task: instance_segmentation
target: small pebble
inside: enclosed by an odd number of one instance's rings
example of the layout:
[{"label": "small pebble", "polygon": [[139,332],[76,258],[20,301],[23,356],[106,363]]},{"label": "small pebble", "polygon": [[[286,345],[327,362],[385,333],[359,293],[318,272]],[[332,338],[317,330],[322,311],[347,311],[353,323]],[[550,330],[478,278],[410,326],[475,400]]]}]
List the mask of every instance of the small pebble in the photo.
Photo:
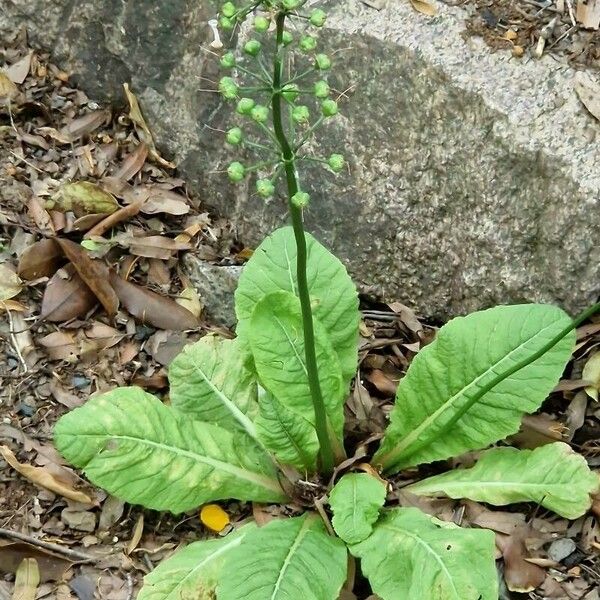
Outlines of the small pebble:
[{"label": "small pebble", "polygon": [[72,384],[74,388],[80,389],[84,388],[90,385],[90,381],[87,377],[79,375],[74,375],[72,379]]},{"label": "small pebble", "polygon": [[557,562],[561,562],[576,550],[576,544],[571,538],[561,538],[553,541],[548,549],[548,558]]}]

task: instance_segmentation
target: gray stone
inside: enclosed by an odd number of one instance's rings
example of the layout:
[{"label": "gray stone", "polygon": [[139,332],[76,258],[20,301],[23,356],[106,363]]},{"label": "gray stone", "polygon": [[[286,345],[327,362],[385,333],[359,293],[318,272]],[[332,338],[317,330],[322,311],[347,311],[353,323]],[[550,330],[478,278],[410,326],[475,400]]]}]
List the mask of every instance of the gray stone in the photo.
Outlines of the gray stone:
[{"label": "gray stone", "polygon": [[548,558],[557,562],[560,562],[572,554],[576,549],[576,544],[571,538],[561,538],[552,542],[547,550]]},{"label": "gray stone", "polygon": [[[539,61],[512,58],[508,53],[492,53],[480,40],[464,40],[464,11],[439,3],[439,16],[429,19],[413,10],[409,2],[390,2],[379,12],[357,0],[336,0],[322,40],[326,50],[334,51],[339,68],[332,73],[331,82],[338,90],[348,90],[341,117],[322,131],[315,152],[343,151],[349,161],[349,174],[336,178],[322,170],[302,169],[302,180],[314,199],[306,215],[307,226],[346,263],[362,291],[387,299],[399,299],[424,315],[442,318],[498,303],[533,301],[556,302],[573,313],[596,299],[600,291],[599,198],[600,125],[583,109],[573,89],[574,70],[549,56]],[[203,92],[218,75],[214,60],[206,50],[210,34],[206,23],[216,5],[196,0],[141,0],[137,2],[79,0],[5,0],[0,11],[0,26],[29,25],[35,42],[50,46],[83,86],[98,98],[118,98],[121,81],[130,80],[164,153],[175,160],[194,191],[234,223],[241,241],[255,246],[266,233],[285,222],[285,203],[276,200],[266,205],[252,193],[252,183],[231,187],[220,172],[233,157],[213,129],[223,129],[232,121],[215,94]]]},{"label": "gray stone", "polygon": [[199,260],[190,253],[184,258],[184,264],[192,283],[196,289],[204,306],[204,313],[212,323],[230,328],[234,326],[236,322],[233,296],[241,273],[241,266],[219,266],[205,261]]}]

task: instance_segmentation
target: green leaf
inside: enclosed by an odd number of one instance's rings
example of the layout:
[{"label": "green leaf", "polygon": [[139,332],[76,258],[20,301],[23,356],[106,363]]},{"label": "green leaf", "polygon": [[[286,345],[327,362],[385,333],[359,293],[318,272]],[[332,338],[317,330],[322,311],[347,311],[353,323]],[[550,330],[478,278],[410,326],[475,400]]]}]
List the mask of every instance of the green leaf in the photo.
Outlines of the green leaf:
[{"label": "green leaf", "polygon": [[362,572],[369,580],[373,591],[384,600],[498,600],[498,587],[495,563],[495,538],[492,531],[486,530],[464,529],[428,516],[415,508],[399,508],[387,511],[376,524],[372,534],[363,542],[349,547],[352,554],[361,559]]},{"label": "green leaf", "polygon": [[[345,382],[349,383],[356,373],[359,319],[358,300],[356,289],[343,264],[312,236],[306,232],[307,256],[307,278],[315,316],[323,325],[338,356]],[[265,295],[282,290],[297,295],[296,256],[296,244],[292,227],[285,227],[277,230],[262,242],[244,268],[235,294],[236,312],[238,320],[237,333],[241,338],[246,338],[254,308]]]},{"label": "green leaf", "polygon": [[[256,369],[262,385],[276,397],[279,402],[314,425],[315,419],[305,362],[305,351],[300,303],[297,297],[289,292],[280,291],[269,294],[256,304],[248,334]],[[326,332],[315,318],[314,327],[316,354],[322,393],[328,418],[337,439],[341,439],[344,419],[343,406],[345,397],[340,366],[336,355],[331,345]]]},{"label": "green leaf", "polygon": [[213,335],[208,335],[196,343],[186,346],[180,354],[174,359],[169,368],[170,396],[172,405],[175,409],[201,421],[210,422],[233,431],[245,430],[251,437],[257,438],[253,420],[257,411],[257,386],[253,375],[244,364],[244,356],[236,340],[225,340]]},{"label": "green leaf", "polygon": [[592,501],[590,495],[598,490],[600,481],[597,475],[591,472],[583,456],[576,454],[566,443],[558,442],[542,446],[534,450],[521,450],[505,447],[486,451],[474,467],[445,473],[408,486],[406,489],[415,494],[430,496],[448,496],[455,499],[464,498],[496,505],[503,505],[520,502],[534,502],[568,519],[575,519],[581,516],[589,509]]},{"label": "green leaf", "polygon": [[55,427],[54,438],[56,447],[69,462],[84,471],[91,481],[121,499],[157,510],[168,510],[177,513],[189,510],[209,501],[232,498],[262,502],[276,502],[285,500],[271,459],[246,436],[240,436],[214,425],[195,421],[180,415],[140,388],[133,387],[117,389],[91,399],[83,406],[72,411],[61,418]]},{"label": "green leaf", "polygon": [[523,414],[535,412],[558,381],[574,347],[575,333],[571,332],[544,354],[529,364],[530,360],[572,322],[567,314],[555,306],[531,304],[498,307],[454,319],[439,330],[438,337],[415,357],[406,375],[400,382],[390,424],[374,462],[391,473],[403,468],[444,459],[486,446],[518,431]]},{"label": "green leaf", "polygon": [[225,600],[321,600],[337,600],[347,572],[347,554],[345,546],[340,539],[328,535],[320,518],[315,513],[307,513],[300,517],[272,521],[266,525],[249,533],[238,548],[234,549],[227,557],[224,567],[225,576],[220,579],[217,589],[217,598]]},{"label": "green leaf", "polygon": [[329,503],[334,514],[332,524],[339,537],[349,544],[355,544],[364,540],[370,535],[373,529],[373,524],[378,520],[379,512],[385,502],[387,490],[384,482],[366,473],[350,473],[343,476],[334,487],[329,495]]},{"label": "green leaf", "polygon": [[223,568],[224,561],[229,553],[241,544],[245,536],[256,527],[254,523],[249,523],[223,538],[211,539],[193,543],[178,551],[172,556],[164,561],[149,574],[144,577],[144,584],[136,600],[214,600],[216,587]]},{"label": "green leaf", "polygon": [[258,439],[268,451],[272,453],[280,463],[293,466],[301,472],[314,472],[316,468],[316,459],[319,449],[319,443],[314,426],[301,415],[289,409],[276,399],[272,394],[265,390],[261,390],[259,398],[259,413],[255,420]]}]

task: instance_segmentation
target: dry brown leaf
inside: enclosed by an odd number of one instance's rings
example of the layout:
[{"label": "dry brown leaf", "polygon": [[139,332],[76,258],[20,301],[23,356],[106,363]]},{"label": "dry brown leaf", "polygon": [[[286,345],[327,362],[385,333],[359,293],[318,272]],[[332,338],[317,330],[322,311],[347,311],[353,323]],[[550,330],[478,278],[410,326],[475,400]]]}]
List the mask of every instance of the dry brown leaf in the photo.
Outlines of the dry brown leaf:
[{"label": "dry brown leaf", "polygon": [[395,396],[398,385],[398,383],[392,380],[382,371],[378,369],[374,369],[365,374],[366,379],[370,382],[383,394],[387,396]]},{"label": "dry brown leaf", "polygon": [[49,356],[53,360],[64,360],[74,362],[77,358],[79,354],[79,347],[73,334],[69,332],[63,332],[57,331],[49,334],[38,340],[39,344],[45,348]]},{"label": "dry brown leaf", "polygon": [[49,200],[45,203],[45,208],[49,210],[57,210],[63,212],[72,211],[76,217],[93,214],[109,214],[113,213],[119,209],[119,205],[113,195],[105,191],[99,185],[86,181],[78,181],[63,185],[57,193]]},{"label": "dry brown leaf", "polygon": [[153,186],[149,196],[142,208],[143,214],[153,214],[164,213],[176,216],[180,216],[186,214],[190,211],[190,206],[185,197],[170,190],[166,190]]},{"label": "dry brown leaf", "polygon": [[9,102],[13,100],[17,97],[19,93],[19,89],[4,70],[0,69],[0,102],[4,103]]},{"label": "dry brown leaf", "polygon": [[[75,219],[71,225],[70,228],[65,230],[66,233],[73,231],[85,232],[93,228],[98,224],[106,219],[106,214],[89,214]],[[113,215],[119,211],[116,211]]]},{"label": "dry brown leaf", "polygon": [[110,275],[110,282],[123,306],[133,316],[139,320],[159,328],[179,331],[198,328],[198,321],[191,312],[180,306],[174,301],[133,284],[123,279],[111,270]]},{"label": "dry brown leaf", "polygon": [[59,479],[56,475],[52,474],[46,469],[42,467],[36,467],[23,463],[19,463],[12,451],[6,446],[0,446],[0,453],[6,462],[16,471],[30,481],[63,497],[74,501],[86,504],[94,505],[95,501],[91,497],[84,493],[71,487],[65,480]]},{"label": "dry brown leaf", "polygon": [[69,143],[89,134],[106,122],[110,116],[110,112],[104,109],[100,109],[86,114],[71,121],[59,130],[55,139],[64,143]]},{"label": "dry brown leaf", "polygon": [[36,594],[40,581],[40,574],[37,561],[33,558],[25,558],[18,567],[15,579],[15,585],[13,593],[12,600],[35,600]]},{"label": "dry brown leaf", "polygon": [[410,0],[411,4],[415,10],[425,15],[430,16],[435,16],[437,13],[437,9],[431,4],[426,0]]},{"label": "dry brown leaf", "polygon": [[200,318],[203,310],[203,305],[197,292],[192,286],[186,286],[176,299],[177,304],[189,310],[196,318]]},{"label": "dry brown leaf", "polygon": [[6,311],[25,312],[28,308],[21,303],[13,300],[0,301],[0,314]]},{"label": "dry brown leaf", "polygon": [[33,50],[31,50],[22,58],[4,70],[12,82],[16,84],[22,84],[25,80],[30,71],[33,54]]},{"label": "dry brown leaf", "polygon": [[0,264],[0,302],[8,300],[18,295],[22,290],[22,284],[20,279],[16,273],[10,268],[4,264]]},{"label": "dry brown leaf", "polygon": [[17,273],[25,280],[33,280],[42,277],[50,277],[57,271],[60,264],[63,260],[63,253],[53,239],[43,239],[31,245],[20,256]]},{"label": "dry brown leaf", "polygon": [[184,242],[179,242],[174,239],[163,236],[157,236],[137,237],[125,233],[118,234],[113,238],[123,247],[128,248],[131,253],[137,256],[167,260],[173,256],[176,252],[191,249],[191,244]]},{"label": "dry brown leaf", "polygon": [[77,244],[68,240],[57,238],[55,239],[83,281],[92,291],[98,300],[103,306],[110,317],[116,315],[119,305],[118,297],[108,281],[107,274],[107,268],[102,262],[92,259],[84,248]]},{"label": "dry brown leaf", "polygon": [[41,582],[60,580],[65,571],[66,571],[72,563],[63,557],[41,548],[25,542],[0,542],[0,572],[9,573],[16,573],[17,569],[24,559],[29,558],[36,559],[40,570]]},{"label": "dry brown leaf", "polygon": [[150,157],[163,166],[169,168],[174,169],[176,165],[174,163],[167,161],[161,157],[156,148],[152,134],[142,114],[137,98],[129,88],[129,84],[123,83],[124,89],[130,108],[129,117],[134,125],[139,138],[147,146]]},{"label": "dry brown leaf", "polygon": [[114,328],[98,321],[94,321],[91,328],[87,329],[85,333],[86,337],[95,341],[101,349],[105,349],[117,345],[126,335]]},{"label": "dry brown leaf", "polygon": [[83,316],[97,304],[96,296],[77,274],[73,265],[69,264],[64,269],[60,269],[50,280],[46,287],[42,301],[41,314],[40,318],[53,322],[60,322]]},{"label": "dry brown leaf", "polygon": [[87,239],[97,236],[100,236],[120,222],[125,221],[138,214],[145,201],[145,198],[141,198],[136,201],[128,205],[121,208],[99,222],[83,236]]},{"label": "dry brown leaf", "polygon": [[142,168],[148,155],[148,148],[145,143],[142,142],[137,146],[133,152],[126,156],[118,170],[114,175],[115,178],[126,181],[135,176]]},{"label": "dry brown leaf", "polygon": [[552,442],[564,440],[567,429],[563,423],[555,418],[545,414],[537,414],[535,415],[524,415],[522,419],[521,428],[519,432],[510,438],[511,443],[521,448],[533,449]]},{"label": "dry brown leaf", "polygon": [[598,30],[600,27],[600,0],[578,0],[576,12],[576,20],[585,28]]},{"label": "dry brown leaf", "polygon": [[600,121],[600,85],[597,80],[593,78],[591,74],[583,72],[579,72],[576,74],[575,85],[575,90],[579,98],[590,114]]},{"label": "dry brown leaf", "polygon": [[138,518],[134,527],[132,537],[127,546],[126,551],[127,555],[131,554],[138,546],[143,534],[144,526],[144,516],[142,512]]},{"label": "dry brown leaf", "polygon": [[569,404],[565,411],[567,432],[565,436],[566,440],[571,442],[577,430],[584,424],[588,402],[588,397],[584,391],[579,391],[574,397]]},{"label": "dry brown leaf", "polygon": [[49,214],[44,208],[42,203],[39,198],[32,196],[28,202],[28,214],[32,220],[39,229],[41,233],[47,236],[54,236],[56,232]]}]

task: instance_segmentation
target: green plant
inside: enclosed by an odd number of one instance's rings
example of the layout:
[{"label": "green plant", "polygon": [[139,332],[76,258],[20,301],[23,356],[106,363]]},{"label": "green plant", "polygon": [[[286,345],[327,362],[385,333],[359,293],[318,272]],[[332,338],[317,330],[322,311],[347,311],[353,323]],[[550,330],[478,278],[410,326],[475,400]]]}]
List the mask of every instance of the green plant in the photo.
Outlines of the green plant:
[{"label": "green plant", "polygon": [[[298,43],[300,57],[317,51],[314,36],[295,39],[285,27],[287,18],[298,17],[319,28],[326,20],[322,9],[302,16],[302,0],[270,0],[239,7],[228,1],[221,10],[221,25],[228,30],[260,6],[266,11],[255,19],[254,30],[262,34],[274,25],[273,72],[267,72],[260,56],[268,50],[268,39],[246,41],[243,53],[261,69],[256,75],[229,51],[220,62],[236,76],[220,80],[221,95],[237,103],[237,113],[266,136],[267,145],[237,124],[225,134],[230,145],[267,153],[266,159],[250,167],[234,160],[226,171],[235,183],[258,171],[257,193],[264,198],[274,194],[280,174],[285,178],[291,227],[279,228],[258,247],[243,271],[235,297],[238,326],[235,341],[209,336],[185,348],[169,368],[170,406],[138,388],[122,388],[100,395],[63,417],[55,428],[55,444],[66,458],[114,496],[154,509],[181,512],[221,499],[287,504],[290,517],[276,519],[261,528],[250,522],[221,538],[196,542],[178,552],[147,576],[139,600],[178,598],[277,600],[305,597],[309,600],[336,600],[343,586],[352,587],[351,565],[356,557],[374,592],[384,599],[495,600],[498,596],[493,532],[480,529],[464,529],[431,517],[412,507],[384,507],[389,486],[384,478],[411,468],[490,446],[518,430],[522,416],[538,409],[561,375],[574,347],[574,327],[600,308],[597,304],[574,322],[559,308],[543,305],[502,306],[454,319],[441,328],[435,340],[418,353],[400,384],[389,427],[366,473],[344,468],[344,403],[356,372],[359,317],[357,292],[342,263],[303,228],[303,212],[311,200],[298,181],[297,163],[309,160],[323,163],[336,173],[345,165],[339,153],[323,159],[309,155],[306,145],[318,125],[338,112],[323,73],[332,66],[328,56],[316,53],[311,70],[291,75],[287,57]],[[554,443],[527,452],[503,446],[487,450],[473,468],[447,472],[407,486],[415,494],[468,498],[496,505],[532,501],[567,518],[577,518],[588,509],[599,479],[565,443]],[[320,77],[308,93],[299,87],[311,73]],[[319,108],[296,103],[309,93]],[[236,79],[246,73],[257,85],[246,87]],[[269,95],[270,110],[251,96]],[[311,126],[310,114],[321,114]],[[328,496],[330,514],[323,507]]]}]

